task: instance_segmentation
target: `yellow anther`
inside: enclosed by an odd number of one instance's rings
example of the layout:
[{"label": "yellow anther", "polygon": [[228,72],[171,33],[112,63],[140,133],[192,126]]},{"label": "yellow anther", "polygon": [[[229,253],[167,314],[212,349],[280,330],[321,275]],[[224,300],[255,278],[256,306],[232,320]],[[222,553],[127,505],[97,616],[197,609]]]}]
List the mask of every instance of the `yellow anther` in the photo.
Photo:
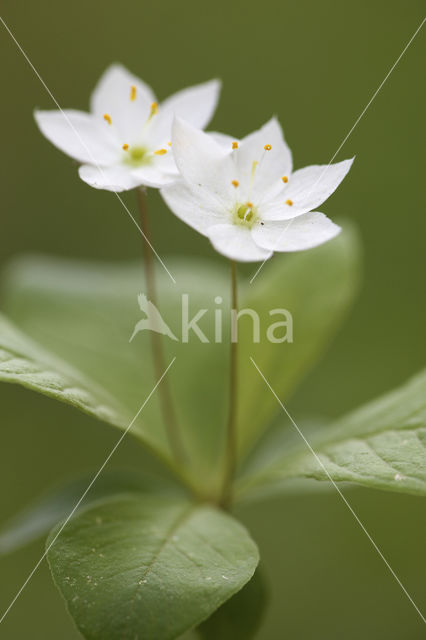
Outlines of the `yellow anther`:
[{"label": "yellow anther", "polygon": [[153,153],[156,155],[163,155],[167,153],[167,150],[163,148],[158,150],[157,150]]},{"label": "yellow anther", "polygon": [[126,151],[129,149],[129,145],[125,143],[125,144],[122,145],[122,149]]},{"label": "yellow anther", "polygon": [[167,145],[171,147],[172,146],[172,142],[170,140],[167,144],[169,144]]},{"label": "yellow anther", "polygon": [[235,142],[232,142],[232,149],[237,149],[239,147],[239,143],[237,141],[233,141]]},{"label": "yellow anther", "polygon": [[133,85],[131,86],[130,95],[130,100],[133,101],[136,99],[137,93],[137,89],[135,85]]},{"label": "yellow anther", "polygon": [[286,204],[289,206],[292,206],[293,205],[293,201],[291,199],[287,199],[285,203]]},{"label": "yellow anther", "polygon": [[288,183],[288,177],[286,176],[282,176],[282,178],[281,178],[283,182],[284,183]]},{"label": "yellow anther", "polygon": [[266,151],[270,151],[272,148],[273,147],[269,144],[266,144],[264,147],[264,148]]},{"label": "yellow anther", "polygon": [[237,180],[232,180],[231,183],[236,189],[239,185],[239,181]]},{"label": "yellow anther", "polygon": [[105,113],[104,116],[103,115],[105,121],[110,125],[112,124],[112,120],[110,115],[107,113]]},{"label": "yellow anther", "polygon": [[246,203],[247,207],[252,208],[253,208],[253,204],[252,202],[248,202]]},{"label": "yellow anther", "polygon": [[151,108],[150,117],[151,117],[157,114],[158,110],[158,104],[157,102],[153,102],[151,106]]}]

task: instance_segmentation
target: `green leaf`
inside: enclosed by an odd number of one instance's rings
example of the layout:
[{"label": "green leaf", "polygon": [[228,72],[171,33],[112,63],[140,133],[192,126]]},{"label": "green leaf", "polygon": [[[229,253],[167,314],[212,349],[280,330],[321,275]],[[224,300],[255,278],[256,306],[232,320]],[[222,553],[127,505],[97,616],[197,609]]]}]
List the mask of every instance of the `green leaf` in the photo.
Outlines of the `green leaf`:
[{"label": "green leaf", "polygon": [[[194,504],[184,500],[146,496],[142,498],[122,495],[90,507],[71,520],[49,550],[48,559],[55,582],[65,599],[69,610],[84,637],[91,640],[122,640],[126,639],[163,640],[174,639],[206,618],[244,586],[251,578],[258,562],[258,549],[242,525],[228,515],[210,506]],[[56,534],[54,530],[48,542],[53,541]]]},{"label": "green leaf", "polygon": [[[135,325],[144,316],[138,305],[137,295],[145,289],[142,264],[97,264],[47,258],[29,258],[16,261],[9,270],[4,287],[7,312],[33,338],[63,360],[82,371],[102,388],[114,402],[126,408],[129,416],[134,416],[153,389],[156,379],[151,360],[150,336],[148,331],[141,332],[129,343]],[[228,384],[223,372],[228,352],[227,344],[201,343],[193,335],[187,344],[164,338],[163,342],[167,364],[176,356],[176,360],[167,374],[170,384],[189,461],[184,470],[200,493],[213,494],[221,480],[217,464],[223,448]],[[160,266],[157,272],[157,284],[161,314],[173,332],[180,336],[182,294],[189,294],[189,314],[191,318],[199,309],[210,309],[200,323],[201,330],[214,340],[214,299],[217,294],[223,297],[225,309],[229,304],[228,270],[206,262],[177,260],[169,265],[176,280],[175,285]],[[162,458],[171,461],[171,456],[160,409],[158,392],[155,392],[130,430]],[[126,414],[118,425],[125,429],[131,420]]]},{"label": "green leaf", "polygon": [[[237,412],[239,419],[239,444],[242,458],[247,454],[280,410],[273,395],[266,392],[265,384],[250,361],[251,355],[280,398],[286,401],[306,373],[317,361],[341,322],[358,288],[359,270],[359,249],[358,238],[353,228],[345,224],[344,231],[332,241],[312,250],[269,261],[258,274],[252,285],[246,284],[241,305],[258,311],[263,326],[282,320],[282,316],[271,317],[268,311],[279,308],[290,310],[293,320],[293,342],[272,343],[263,335],[258,345],[252,343],[250,320],[242,321],[239,335],[239,403]],[[278,329],[275,335],[281,335]]]},{"label": "green leaf", "polygon": [[[66,484],[48,491],[5,523],[0,531],[0,556],[10,553],[48,533],[52,527],[65,518],[71,513],[93,479],[95,472],[74,479]],[[182,493],[179,487],[168,480],[158,477],[130,471],[104,471],[96,481],[87,496],[82,502],[78,511],[92,502],[118,492],[150,492],[160,494],[173,492],[178,495]]]},{"label": "green leaf", "polygon": [[224,604],[209,618],[199,626],[197,630],[199,637],[203,640],[250,640],[256,637],[261,625],[267,603],[267,591],[262,573],[258,567],[252,579],[240,591]]},{"label": "green leaf", "polygon": [[114,425],[120,425],[127,415],[108,399],[104,390],[82,373],[34,342],[4,317],[0,313],[0,380],[4,382],[16,383],[33,390],[71,405],[92,416]]},{"label": "green leaf", "polygon": [[338,420],[327,428],[320,430],[315,437],[308,439],[322,462],[321,466],[300,438],[299,445],[274,447],[275,454],[265,458],[263,467],[248,468],[245,475],[240,479],[237,491],[241,498],[262,489],[271,489],[288,479],[302,477],[325,481],[329,481],[325,468],[334,481],[344,481],[356,483],[373,488],[418,495],[426,495],[426,372],[422,372],[400,388]]},{"label": "green leaf", "polygon": [[[120,265],[83,263],[47,258],[29,258],[16,261],[9,270],[5,285],[6,310],[25,332],[50,352],[82,373],[104,392],[111,405],[126,408],[117,412],[119,420],[109,420],[124,429],[151,392],[156,379],[151,363],[151,349],[148,331],[141,332],[129,343],[135,325],[143,315],[138,307],[137,294],[145,290],[141,264]],[[267,264],[251,285],[240,277],[240,308],[251,307],[261,315],[261,342],[254,345],[249,318],[240,318],[239,355],[239,444],[242,458],[248,453],[276,413],[276,405],[249,360],[253,355],[282,397],[287,397],[324,349],[353,296],[357,278],[357,239],[350,229],[327,245],[299,255],[277,256]],[[186,479],[202,496],[216,496],[222,484],[222,462],[229,397],[228,392],[230,276],[229,267],[194,259],[168,261],[169,268],[177,281],[174,285],[161,267],[156,271],[161,315],[175,335],[181,337],[182,294],[188,294],[190,319],[201,309],[207,310],[198,325],[210,341],[202,344],[193,333],[187,343],[164,337],[163,342],[167,363],[177,356],[167,375],[175,403],[188,459],[185,469]],[[156,391],[130,431],[171,464],[171,456]],[[294,343],[272,344],[266,340],[266,328],[271,324],[270,309],[286,307],[294,317]],[[215,311],[222,310],[223,342],[215,344]],[[224,300],[221,304],[214,301],[219,296]]]}]

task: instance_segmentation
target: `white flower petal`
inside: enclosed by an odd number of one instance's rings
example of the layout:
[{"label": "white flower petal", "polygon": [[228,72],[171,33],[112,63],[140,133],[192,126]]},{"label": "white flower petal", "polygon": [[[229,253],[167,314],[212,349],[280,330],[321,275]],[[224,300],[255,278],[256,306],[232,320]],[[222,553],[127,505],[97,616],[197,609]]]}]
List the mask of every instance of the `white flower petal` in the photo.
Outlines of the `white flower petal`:
[{"label": "white flower petal", "polygon": [[82,180],[95,188],[118,192],[132,189],[139,186],[144,186],[158,188],[165,186],[174,182],[176,177],[165,172],[156,165],[149,165],[136,168],[129,167],[124,164],[119,164],[109,167],[98,167],[91,165],[84,165],[80,167],[79,174]]},{"label": "white flower petal", "polygon": [[160,192],[166,203],[173,213],[178,217],[203,235],[207,235],[207,230],[214,225],[222,223],[225,217],[221,209],[209,198],[203,198],[203,195],[194,191],[183,179],[164,188]]},{"label": "white flower petal", "polygon": [[153,155],[152,162],[150,166],[155,166],[155,168],[168,176],[174,176],[175,179],[179,178],[179,173],[175,161],[173,153],[170,147],[167,145],[161,148],[166,149],[167,153],[163,155]]},{"label": "white flower petal", "polygon": [[252,230],[252,234],[255,241],[262,247],[271,251],[291,252],[309,249],[324,243],[337,235],[341,230],[341,228],[320,212],[310,212],[286,221],[265,222],[264,225],[256,225]]},{"label": "white flower petal", "polygon": [[118,143],[113,131],[109,131],[109,125],[105,122],[99,122],[90,114],[75,110],[35,111],[34,116],[41,131],[49,141],[62,151],[80,162],[107,165],[115,163],[120,155]]},{"label": "white flower petal", "polygon": [[[90,103],[92,113],[96,116],[97,120],[102,121],[104,114],[108,114],[120,134],[122,144],[128,144],[137,143],[143,128],[149,117],[152,103],[157,101],[151,88],[121,65],[115,64],[109,67],[100,78],[92,94]],[[135,93],[132,95],[132,87],[135,87]]]},{"label": "white flower petal", "polygon": [[283,221],[292,219],[302,214],[306,213],[306,209],[298,207],[287,203],[288,199],[291,203],[292,201],[287,198],[287,193],[285,192],[278,196],[275,192],[273,201],[267,201],[266,197],[259,209],[261,216],[264,221]]},{"label": "white flower petal", "polygon": [[119,192],[135,188],[141,184],[132,174],[129,169],[122,165],[117,165],[108,167],[98,168],[92,165],[82,165],[79,169],[79,174],[81,179],[92,187],[99,189],[103,189],[115,192]]},{"label": "white flower petal", "polygon": [[[288,184],[283,186],[281,193],[262,207],[262,215],[265,220],[281,220],[297,216],[312,210],[320,205],[335,191],[350,169],[353,159],[349,159],[332,165],[315,165],[306,167],[295,172],[290,176]],[[292,202],[291,206],[284,204],[288,199]]]},{"label": "white flower petal", "polygon": [[173,183],[178,177],[177,172],[173,173],[168,171],[168,166],[160,160],[155,160],[153,164],[142,166],[138,168],[132,169],[132,176],[137,180],[139,185],[143,185],[149,187],[160,188]]},{"label": "white flower petal", "polygon": [[232,208],[235,200],[235,189],[232,184],[235,172],[234,164],[231,158],[231,153],[226,151],[207,134],[200,130],[196,129],[177,117],[173,123],[172,146],[176,164],[184,179],[200,196],[205,201],[210,200],[212,209],[220,205],[226,210]]},{"label": "white flower petal", "polygon": [[210,132],[209,130],[208,135],[214,139],[218,144],[224,148],[224,150],[229,152],[232,148],[233,141],[239,143],[238,138],[225,134],[218,132]]},{"label": "white flower petal", "polygon": [[[245,198],[251,199],[255,202],[263,198],[272,185],[277,184],[283,175],[290,176],[292,168],[292,159],[291,152],[284,139],[280,125],[276,118],[273,118],[259,130],[244,138],[240,143],[234,155],[238,175],[236,177],[239,181]],[[265,145],[271,145],[271,150],[265,150]]]},{"label": "white flower petal", "polygon": [[156,140],[161,144],[170,140],[173,121],[174,117],[178,117],[183,119],[196,128],[204,129],[210,121],[216,109],[221,87],[221,82],[217,80],[213,80],[208,82],[181,90],[168,98],[160,105],[158,114],[153,122],[152,131],[149,139]]},{"label": "white flower petal", "polygon": [[246,227],[238,225],[228,224],[219,224],[209,228],[207,234],[214,248],[223,255],[233,260],[244,262],[252,262],[261,261],[267,259],[272,256],[272,251],[267,249],[261,248],[256,242],[250,230]]}]

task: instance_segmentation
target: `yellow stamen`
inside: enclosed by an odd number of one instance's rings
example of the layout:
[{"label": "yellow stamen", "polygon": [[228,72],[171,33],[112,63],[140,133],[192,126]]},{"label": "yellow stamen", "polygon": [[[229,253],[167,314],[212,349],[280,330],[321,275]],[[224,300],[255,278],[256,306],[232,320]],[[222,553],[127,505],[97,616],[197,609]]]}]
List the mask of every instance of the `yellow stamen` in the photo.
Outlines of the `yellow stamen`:
[{"label": "yellow stamen", "polygon": [[273,147],[269,144],[266,144],[264,147],[264,148],[266,151],[270,151],[272,148]]},{"label": "yellow stamen", "polygon": [[286,176],[284,176],[280,179],[282,179],[283,183],[287,183],[288,181],[288,177]]},{"label": "yellow stamen", "polygon": [[167,153],[167,150],[163,148],[158,150],[157,150],[153,153],[156,155],[163,155]]},{"label": "yellow stamen", "polygon": [[122,149],[126,151],[129,149],[129,145],[125,143],[125,144],[122,145]]},{"label": "yellow stamen", "polygon": [[286,204],[289,206],[292,206],[293,205],[293,201],[291,199],[287,199],[285,203]]},{"label": "yellow stamen", "polygon": [[130,95],[130,100],[133,101],[136,99],[137,93],[137,89],[135,85],[133,85],[131,86]]},{"label": "yellow stamen", "polygon": [[112,124],[112,120],[110,115],[107,113],[105,113],[104,116],[103,115],[105,121],[110,125]]},{"label": "yellow stamen", "polygon": [[232,149],[237,149],[239,147],[239,143],[237,141],[233,141],[235,142],[232,142]]},{"label": "yellow stamen", "polygon": [[168,143],[168,146],[172,147],[170,146],[172,146],[172,142],[170,140]]},{"label": "yellow stamen", "polygon": [[158,104],[157,102],[153,102],[151,106],[151,107],[150,118],[158,113]]},{"label": "yellow stamen", "polygon": [[247,207],[252,208],[253,206],[252,202],[248,202],[246,203]]},{"label": "yellow stamen", "polygon": [[232,180],[231,183],[236,189],[239,185],[239,181],[237,180]]}]

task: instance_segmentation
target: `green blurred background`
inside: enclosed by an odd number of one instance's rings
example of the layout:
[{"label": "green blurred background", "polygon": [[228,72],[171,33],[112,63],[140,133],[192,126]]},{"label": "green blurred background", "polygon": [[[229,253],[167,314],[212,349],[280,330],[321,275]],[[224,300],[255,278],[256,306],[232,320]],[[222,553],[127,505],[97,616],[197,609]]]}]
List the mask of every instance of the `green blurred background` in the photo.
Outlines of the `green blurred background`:
[{"label": "green blurred background", "polygon": [[[215,77],[223,78],[224,90],[212,127],[241,137],[276,113],[282,122],[298,168],[307,164],[327,163],[420,22],[425,8],[421,0],[360,2],[264,0],[260,3],[218,0],[209,3],[166,0],[159,2],[53,2],[46,0],[27,3],[2,0],[2,15],[62,107],[87,108],[90,91],[106,65],[118,60],[153,86],[160,100],[179,88]],[[360,226],[365,251],[363,288],[353,312],[328,352],[291,401],[293,415],[335,416],[403,382],[424,364],[424,245],[425,33],[420,33],[336,159],[358,156],[349,177],[323,210],[330,215],[346,215]],[[337,495],[280,497],[240,512],[260,546],[273,595],[260,639],[423,639],[422,621]],[[140,237],[113,194],[93,190],[79,180],[74,162],[54,149],[37,131],[32,116],[33,107],[54,108],[51,100],[6,31],[0,27],[1,83],[1,156],[2,196],[0,266],[17,254],[32,252],[118,261],[140,255]],[[2,439],[0,450],[2,521],[46,488],[77,471],[99,467],[117,439],[117,432],[66,407],[13,386],[0,387]],[[425,507],[420,499],[365,490],[350,491],[351,503],[415,601],[425,605]],[[78,637],[43,563],[2,625],[0,638],[74,639]],[[168,214],[157,193],[150,195],[156,247],[163,253],[198,253],[215,257],[207,242]],[[0,610],[4,610],[40,556],[41,542],[0,561]],[[141,466],[141,454],[128,439],[117,453],[110,466]],[[135,209],[131,194],[125,201]]]}]

